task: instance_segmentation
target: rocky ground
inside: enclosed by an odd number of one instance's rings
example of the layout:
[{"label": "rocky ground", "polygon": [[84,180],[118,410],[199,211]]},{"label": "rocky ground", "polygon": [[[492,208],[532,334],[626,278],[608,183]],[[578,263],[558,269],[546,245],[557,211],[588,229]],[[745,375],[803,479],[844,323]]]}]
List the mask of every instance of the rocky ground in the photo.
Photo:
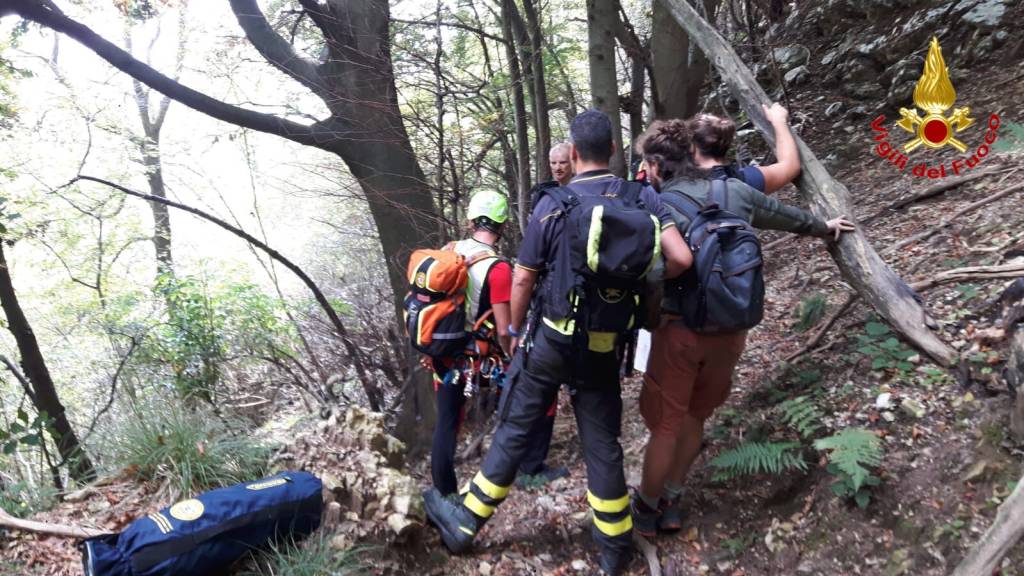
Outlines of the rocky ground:
[{"label": "rocky ground", "polygon": [[[794,239],[771,245],[766,253],[769,286],[765,322],[753,331],[728,404],[709,421],[707,447],[688,483],[685,530],[651,541],[663,573],[747,575],[792,574],[936,575],[949,573],[992,520],[997,506],[1024,472],[1024,446],[1008,432],[1010,397],[1000,374],[1008,352],[997,300],[1008,280],[965,281],[921,289],[945,339],[962,351],[973,380],[968,386],[916,356],[908,367],[872,369],[873,358],[859,350],[873,316],[867,306],[855,301],[808,352],[789,364],[783,360],[801,349],[817,328],[799,333],[796,309],[816,295],[826,299],[826,317],[840,309],[851,293],[817,239]],[[908,282],[926,280],[947,269],[1010,262],[1024,254],[1024,189],[967,212],[927,237],[900,247],[897,243],[931,229],[958,212],[1024,180],[1024,138],[1016,142],[1017,152],[991,153],[978,168],[989,173],[930,199],[894,211],[890,206],[936,183],[897,169],[875,155],[871,122],[884,113],[894,144],[905,138],[893,125],[901,106],[909,107],[929,36],[938,34],[958,97],[957,106],[969,105],[977,122],[961,136],[972,149],[981,143],[990,113],[1003,119],[998,138],[1010,145],[1014,126],[1024,133],[1019,97],[1024,86],[1024,40],[1007,32],[1024,18],[1024,4],[994,0],[952,0],[948,2],[832,0],[793,15],[768,38],[776,50],[756,67],[760,76],[791,109],[795,127],[852,193],[856,214],[876,248]],[[567,397],[563,398],[550,460],[570,467],[571,476],[547,486],[516,489],[484,531],[473,554],[452,559],[433,530],[422,529],[420,504],[413,495],[430,478],[426,458],[402,463],[396,443],[382,432],[380,422],[362,413],[299,429],[279,431],[289,448],[280,455],[281,466],[306,466],[323,474],[332,499],[329,536],[339,549],[357,543],[376,545],[363,556],[376,574],[595,574],[595,552],[590,542],[583,462]],[[884,457],[865,509],[835,495],[823,455],[804,440],[808,470],[714,481],[710,459],[746,439],[801,440],[779,417],[779,403],[802,395],[810,399],[821,414],[816,438],[853,426],[868,428],[882,439]],[[122,478],[42,515],[42,519],[117,529],[146,511],[169,503],[159,487],[135,486]],[[19,535],[2,543],[5,574],[80,574],[70,541]],[[637,485],[646,431],[637,410],[638,378],[625,383],[624,447],[628,482]],[[1018,545],[1003,564],[1003,576],[1024,575],[1024,545]],[[910,162],[949,163],[953,153],[915,152]],[[886,14],[885,25],[856,27],[870,12]],[[756,134],[742,139],[750,154],[762,155]],[[474,473],[477,461],[471,458],[459,470],[461,479]],[[638,556],[631,573],[648,574],[648,561]],[[779,192],[784,201],[800,203],[795,188]],[[764,234],[766,245],[781,236]]]}]

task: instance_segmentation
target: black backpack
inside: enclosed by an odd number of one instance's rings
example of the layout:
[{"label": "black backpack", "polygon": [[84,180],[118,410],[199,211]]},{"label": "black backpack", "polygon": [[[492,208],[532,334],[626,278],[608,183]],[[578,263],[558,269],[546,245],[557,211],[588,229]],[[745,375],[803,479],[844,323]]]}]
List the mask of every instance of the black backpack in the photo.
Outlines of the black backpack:
[{"label": "black backpack", "polygon": [[[640,197],[643,186],[639,183],[616,179],[603,195],[579,194],[571,186],[546,189],[542,193],[553,197],[562,207],[563,230],[549,265],[543,295],[543,315],[552,319],[572,318],[575,322],[574,336],[584,338],[589,331],[615,332],[621,333],[633,328],[645,277],[660,256],[660,225],[657,217],[646,208]],[[586,350],[585,342],[577,340],[577,344]]]},{"label": "black backpack", "polygon": [[763,318],[764,298],[763,260],[760,241],[748,221],[728,211],[727,181],[721,179],[712,179],[707,202],[703,204],[679,190],[666,190],[661,196],[662,201],[686,216],[690,221],[683,235],[693,254],[693,266],[679,278],[667,283],[665,296],[673,299],[687,327],[700,333],[730,333],[748,329],[757,325]]}]

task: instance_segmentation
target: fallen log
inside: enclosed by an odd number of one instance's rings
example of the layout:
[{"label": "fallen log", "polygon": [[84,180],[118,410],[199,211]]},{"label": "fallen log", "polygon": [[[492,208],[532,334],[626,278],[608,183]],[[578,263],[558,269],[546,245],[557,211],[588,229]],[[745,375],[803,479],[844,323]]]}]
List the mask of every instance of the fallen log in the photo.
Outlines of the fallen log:
[{"label": "fallen log", "polygon": [[916,291],[923,291],[942,284],[967,280],[985,280],[1024,277],[1024,261],[1018,261],[1010,263],[992,266],[970,266],[943,271],[930,278],[911,283],[910,287]]},{"label": "fallen log", "polygon": [[883,251],[884,255],[898,250],[904,247],[927,239],[936,234],[956,221],[961,217],[977,209],[1003,198],[1024,188],[1024,182],[1014,185],[994,194],[970,204],[954,213],[949,217],[945,219],[935,226],[924,231],[904,239],[891,245]]},{"label": "fallen log", "polygon": [[1018,326],[1011,342],[1009,359],[1004,369],[1005,379],[1015,395],[1014,404],[1011,410],[1010,427],[1011,431],[1018,440],[1024,441],[1024,326]]},{"label": "fallen log", "polygon": [[950,576],[976,576],[993,574],[1003,557],[1024,535],[1024,478],[1020,478],[1015,489],[999,508],[995,519],[990,527],[981,537],[976,545],[956,568]]},{"label": "fallen log", "polygon": [[[888,266],[873,248],[859,228],[854,233],[844,234],[840,241],[829,244],[829,251],[847,281],[853,286],[857,293],[909,341],[941,365],[950,366],[956,361],[958,354],[926,327],[927,313],[910,288]],[[770,99],[728,42],[685,0],[657,0],[663,3],[675,19],[715,66],[749,117],[770,143],[774,144],[774,130],[766,118],[761,106],[770,103]],[[794,135],[801,156],[802,172],[796,184],[815,215],[822,218],[842,216],[852,217],[853,212],[848,189],[834,179],[799,136]]]},{"label": "fallen log", "polygon": [[901,209],[911,204],[938,196],[949,190],[956,188],[964,184],[990,175],[1004,173],[1013,169],[985,169],[966,175],[948,178],[927,188],[918,194],[903,198],[893,203],[889,208],[895,210]]},{"label": "fallen log", "polygon": [[68,538],[83,539],[108,533],[108,531],[84,527],[40,522],[21,519],[12,516],[0,508],[0,527],[42,534]]}]

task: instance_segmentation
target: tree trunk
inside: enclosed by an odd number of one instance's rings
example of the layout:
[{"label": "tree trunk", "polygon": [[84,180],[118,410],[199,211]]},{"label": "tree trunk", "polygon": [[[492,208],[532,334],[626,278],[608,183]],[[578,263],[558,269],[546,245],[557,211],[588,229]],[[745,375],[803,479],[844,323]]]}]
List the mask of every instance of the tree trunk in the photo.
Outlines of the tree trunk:
[{"label": "tree trunk", "polygon": [[607,114],[611,120],[615,150],[611,158],[610,165],[612,172],[621,177],[625,176],[625,166],[622,135],[617,73],[615,57],[615,32],[618,22],[615,0],[587,0],[589,70],[593,107]]},{"label": "tree trunk", "polygon": [[135,58],[80,23],[68,18],[50,0],[9,0],[5,5],[23,17],[72,37],[125,73],[184,105],[226,122],[275,135],[339,155],[358,181],[368,201],[387,263],[396,319],[401,317],[402,299],[407,289],[404,264],[413,247],[437,244],[436,213],[430,191],[415,157],[398,108],[390,55],[389,6],[387,0],[298,0],[323,36],[327,47],[325,60],[314,60],[301,54],[269,25],[256,0],[228,0],[249,41],[268,62],[297,81],[325,102],[331,116],[309,125],[225,103],[181,84]]},{"label": "tree trunk", "polygon": [[7,319],[7,327],[15,338],[21,358],[22,369],[32,388],[32,401],[38,413],[46,412],[53,421],[53,427],[58,436],[54,439],[62,459],[68,463],[70,476],[78,481],[88,481],[94,479],[96,475],[93,465],[84,450],[68,419],[65,408],[60,400],[33,331],[18,301],[9,271],[3,248],[4,239],[0,236],[0,302]]},{"label": "tree trunk", "polygon": [[550,165],[547,158],[551,145],[551,135],[543,53],[543,35],[537,10],[533,0],[523,0],[523,5],[528,25],[531,45],[534,90],[535,146],[536,182],[545,182],[551,180]]},{"label": "tree trunk", "polygon": [[976,545],[956,568],[950,576],[978,576],[994,574],[1002,559],[1009,551],[1024,535],[1024,478],[1021,478],[1012,494],[1000,505],[995,519],[990,527],[981,537]]},{"label": "tree trunk", "polygon": [[[699,111],[699,98],[709,70],[709,63],[704,54],[698,49],[691,47],[689,38],[685,30],[677,24],[666,7],[660,2],[655,2],[653,8],[653,22],[651,42],[653,58],[653,68],[658,88],[654,103],[654,118],[689,118]],[[706,6],[713,9],[714,2],[707,2]]]},{"label": "tree trunk", "polygon": [[[917,295],[881,259],[860,229],[853,233],[844,234],[841,241],[829,244],[829,251],[846,279],[883,317],[916,346],[942,365],[951,367],[957,360],[957,353],[933,334],[926,325],[929,320],[926,310],[916,299]],[[774,145],[774,133],[760,106],[771,101],[733,49],[685,0],[657,0],[667,6],[672,16],[687,32],[689,36],[712,61],[748,115],[770,143]],[[802,139],[796,137],[803,169],[797,184],[813,213],[822,219],[853,214],[848,190],[831,176]]]},{"label": "tree trunk", "polygon": [[501,16],[503,32],[506,42],[506,56],[508,60],[513,103],[513,113],[515,125],[516,179],[518,219],[522,233],[525,230],[529,215],[529,191],[531,187],[530,176],[528,134],[527,117],[523,87],[523,81],[513,33],[512,12],[515,8],[511,0],[502,0],[502,12]]}]

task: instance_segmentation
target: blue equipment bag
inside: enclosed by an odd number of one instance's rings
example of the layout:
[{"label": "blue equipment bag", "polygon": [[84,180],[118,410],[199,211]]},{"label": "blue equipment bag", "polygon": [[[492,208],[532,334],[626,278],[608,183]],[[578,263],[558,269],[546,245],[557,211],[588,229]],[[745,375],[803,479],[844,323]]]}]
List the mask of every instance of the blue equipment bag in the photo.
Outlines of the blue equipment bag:
[{"label": "blue equipment bag", "polygon": [[179,575],[200,576],[221,573],[247,552],[258,549],[269,543],[304,537],[319,527],[323,503],[321,479],[305,472],[285,472],[268,478],[210,491],[148,515],[133,522],[122,533],[98,536],[80,542],[86,576],[162,576]]}]

